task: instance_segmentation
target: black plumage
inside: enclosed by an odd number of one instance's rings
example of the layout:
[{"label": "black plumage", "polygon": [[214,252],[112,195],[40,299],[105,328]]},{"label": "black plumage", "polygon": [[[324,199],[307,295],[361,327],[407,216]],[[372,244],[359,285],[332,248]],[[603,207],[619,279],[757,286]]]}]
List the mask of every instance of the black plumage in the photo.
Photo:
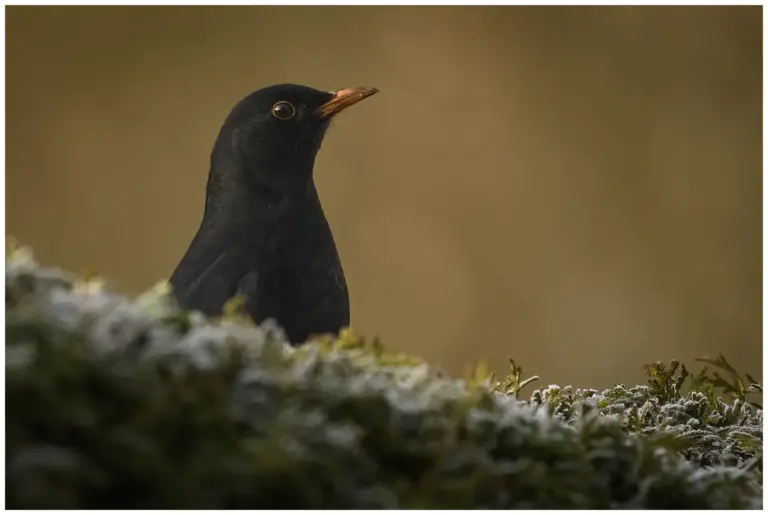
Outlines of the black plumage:
[{"label": "black plumage", "polygon": [[225,303],[234,296],[244,296],[245,311],[258,323],[272,317],[284,330],[291,343],[298,345],[314,334],[335,333],[349,325],[350,315],[347,286],[332,233],[320,203],[313,177],[315,158],[332,117],[345,108],[377,92],[376,88],[358,88],[327,92],[299,85],[283,84],[260,89],[247,96],[234,107],[221,128],[212,152],[203,219],[194,238],[170,280],[175,296],[182,307],[201,311],[210,316],[220,314]]}]

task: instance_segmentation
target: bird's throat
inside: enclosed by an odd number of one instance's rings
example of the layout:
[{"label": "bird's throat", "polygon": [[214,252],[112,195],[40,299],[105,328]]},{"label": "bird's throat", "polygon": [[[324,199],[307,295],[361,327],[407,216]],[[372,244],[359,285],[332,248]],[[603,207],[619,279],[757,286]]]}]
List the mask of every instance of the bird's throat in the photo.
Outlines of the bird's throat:
[{"label": "bird's throat", "polygon": [[209,184],[207,190],[204,219],[203,223],[211,224],[218,230],[251,232],[255,230],[270,230],[281,227],[302,227],[317,219],[325,224],[325,218],[314,182],[310,179],[303,187],[283,190],[273,188],[268,185],[244,185],[236,188],[228,187],[218,187],[214,184]]}]

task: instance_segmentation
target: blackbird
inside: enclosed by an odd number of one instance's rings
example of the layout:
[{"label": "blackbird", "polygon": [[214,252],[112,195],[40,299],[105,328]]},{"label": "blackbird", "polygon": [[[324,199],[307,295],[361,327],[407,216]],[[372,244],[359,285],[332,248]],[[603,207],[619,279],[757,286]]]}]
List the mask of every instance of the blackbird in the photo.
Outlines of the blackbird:
[{"label": "blackbird", "polygon": [[322,208],[313,178],[313,168],[318,150],[333,117],[346,108],[378,92],[377,88],[361,87],[328,92],[293,84],[280,84],[254,91],[239,102],[228,115],[218,135],[211,155],[203,219],[190,245],[169,280],[180,307],[214,316],[220,314],[225,303],[236,295],[243,298],[245,311],[258,323],[271,318],[280,325],[291,343],[297,345],[318,334],[336,334],[349,324],[350,314],[347,286],[332,233]]}]

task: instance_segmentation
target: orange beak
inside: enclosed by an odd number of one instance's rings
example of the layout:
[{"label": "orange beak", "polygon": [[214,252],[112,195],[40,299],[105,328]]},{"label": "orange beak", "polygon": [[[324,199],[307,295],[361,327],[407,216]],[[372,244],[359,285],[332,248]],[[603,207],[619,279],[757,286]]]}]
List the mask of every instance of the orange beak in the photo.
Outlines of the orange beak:
[{"label": "orange beak", "polygon": [[370,87],[358,87],[356,88],[347,88],[332,92],[333,96],[329,101],[319,107],[317,112],[322,117],[329,117],[337,114],[348,107],[357,103],[379,92],[378,88]]}]

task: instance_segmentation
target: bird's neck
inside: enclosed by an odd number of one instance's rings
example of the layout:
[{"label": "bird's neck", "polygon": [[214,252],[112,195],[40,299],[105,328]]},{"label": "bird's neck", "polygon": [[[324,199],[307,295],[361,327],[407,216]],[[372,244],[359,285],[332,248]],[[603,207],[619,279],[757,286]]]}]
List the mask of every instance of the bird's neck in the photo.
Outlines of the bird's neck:
[{"label": "bird's neck", "polygon": [[215,230],[225,232],[245,233],[282,226],[295,227],[315,220],[323,223],[325,219],[315,184],[311,178],[301,187],[284,190],[278,190],[246,184],[235,176],[219,176],[211,174],[207,185],[203,225]]},{"label": "bird's neck", "polygon": [[[271,174],[255,173],[247,168],[249,164],[218,142],[211,156],[211,167],[206,187],[205,218],[213,220],[220,219],[236,222],[242,219],[268,219],[279,216],[285,212],[320,205],[312,175],[314,157],[308,162],[303,164],[308,168],[304,176],[308,179],[295,184],[263,184],[256,181],[256,177],[283,177],[290,174],[296,176],[297,170],[286,171],[276,170]],[[252,166],[257,160],[249,159]]]}]

